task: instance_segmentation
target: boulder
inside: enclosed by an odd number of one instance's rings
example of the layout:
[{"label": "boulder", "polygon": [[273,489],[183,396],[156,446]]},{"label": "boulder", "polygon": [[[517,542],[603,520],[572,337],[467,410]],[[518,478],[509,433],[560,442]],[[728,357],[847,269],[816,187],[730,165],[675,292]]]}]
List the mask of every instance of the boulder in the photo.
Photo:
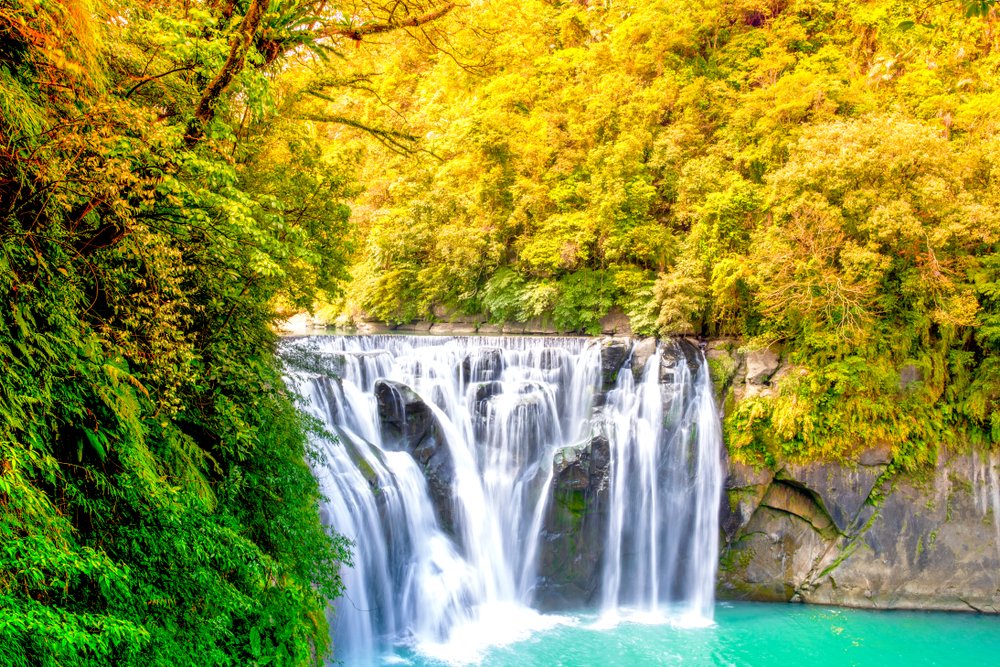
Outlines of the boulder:
[{"label": "boulder", "polygon": [[634,377],[636,383],[641,382],[648,360],[656,353],[656,339],[652,337],[647,337],[636,342],[632,351],[632,356],[631,367]]},{"label": "boulder", "polygon": [[602,390],[606,392],[614,388],[619,372],[628,358],[632,345],[631,340],[627,338],[612,338],[603,341],[601,347],[601,366]]},{"label": "boulder", "polygon": [[738,351],[738,345],[735,339],[726,338],[709,341],[706,346],[705,353],[717,401],[721,405],[728,389],[735,384],[741,384],[746,380],[743,376],[744,367],[743,357]]},{"label": "boulder", "polygon": [[453,488],[455,480],[454,462],[442,430],[431,410],[418,394],[405,384],[387,380],[378,380],[374,389],[384,442],[389,446],[409,452],[421,467],[428,485],[431,501],[443,529],[452,536],[456,535],[454,519],[454,499]]},{"label": "boulder", "polygon": [[685,338],[676,338],[664,343],[661,352],[660,382],[666,384],[673,384],[678,380],[675,376],[679,364],[685,364],[692,378],[696,376],[701,365],[702,354],[699,342]]},{"label": "boulder", "polygon": [[477,440],[481,441],[485,436],[490,417],[489,404],[490,399],[502,392],[502,384],[497,381],[474,383],[470,389],[473,403],[471,409],[474,432]]},{"label": "boulder", "polygon": [[374,390],[384,441],[408,449],[417,445],[431,429],[436,427],[431,411],[418,394],[405,384],[383,379],[376,381]]},{"label": "boulder", "polygon": [[454,495],[455,473],[454,464],[450,451],[439,430],[435,428],[409,451],[422,469],[428,487],[430,498],[443,530],[453,537],[457,537],[454,512]]},{"label": "boulder", "polygon": [[604,544],[607,532],[608,484],[610,445],[605,435],[596,435],[590,441],[560,450],[553,458],[553,478],[540,543],[537,586],[535,592],[535,601],[539,608],[547,611],[577,609],[595,602],[601,586]]},{"label": "boulder", "polygon": [[498,348],[481,348],[466,356],[461,363],[461,371],[463,382],[481,382],[499,380],[505,366],[502,350]]},{"label": "boulder", "polygon": [[745,357],[746,371],[746,383],[752,385],[766,385],[778,369],[780,365],[780,358],[777,352],[769,348],[754,350],[746,353]]}]

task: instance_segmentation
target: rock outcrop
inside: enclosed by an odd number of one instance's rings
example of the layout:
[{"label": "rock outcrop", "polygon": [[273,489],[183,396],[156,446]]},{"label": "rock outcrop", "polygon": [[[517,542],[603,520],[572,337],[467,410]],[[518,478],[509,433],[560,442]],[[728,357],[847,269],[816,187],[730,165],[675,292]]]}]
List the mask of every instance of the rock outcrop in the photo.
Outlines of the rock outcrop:
[{"label": "rock outcrop", "polygon": [[731,464],[721,519],[723,542],[718,593],[723,598],[791,601],[873,608],[1000,611],[1000,458],[973,454],[945,453],[929,480],[891,475],[887,451],[879,447],[866,452],[855,467],[828,463],[780,466],[776,472],[750,470]]},{"label": "rock outcrop", "polygon": [[608,514],[608,470],[610,463],[609,441],[605,435],[596,435],[590,441],[561,449],[554,457],[554,474],[540,541],[538,572],[535,600],[541,610],[550,610],[581,608],[593,604],[600,589]]},{"label": "rock outcrop", "polygon": [[618,374],[628,359],[632,349],[632,341],[628,338],[610,338],[601,342],[601,369],[602,391],[606,392],[614,388],[617,381]]},{"label": "rock outcrop", "polygon": [[473,355],[466,356],[461,363],[460,370],[464,382],[474,381],[479,382],[498,380],[504,368],[504,362],[502,350],[495,348],[484,348],[479,350]]},{"label": "rock outcrop", "polygon": [[383,439],[387,443],[395,443],[398,448],[409,452],[421,467],[428,485],[431,500],[443,529],[455,537],[453,488],[455,476],[454,463],[440,427],[430,408],[411,388],[404,384],[387,380],[378,380],[374,386]]}]

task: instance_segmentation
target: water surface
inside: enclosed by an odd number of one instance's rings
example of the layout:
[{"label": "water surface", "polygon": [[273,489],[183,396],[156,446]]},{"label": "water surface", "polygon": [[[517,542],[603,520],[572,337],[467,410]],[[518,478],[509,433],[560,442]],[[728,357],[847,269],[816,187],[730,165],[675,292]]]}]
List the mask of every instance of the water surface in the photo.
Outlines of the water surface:
[{"label": "water surface", "polygon": [[[841,665],[991,665],[1000,663],[1000,616],[928,612],[870,611],[800,605],[747,603],[720,603],[716,609],[714,625],[707,627],[680,627],[666,623],[622,622],[611,628],[602,628],[596,616],[581,615],[562,617],[560,624],[526,635],[522,640],[482,651],[477,664],[488,666],[542,666],[549,667],[669,665],[713,666],[718,665],[807,665],[811,667]],[[406,649],[387,657],[385,663],[426,667],[450,664]]]}]

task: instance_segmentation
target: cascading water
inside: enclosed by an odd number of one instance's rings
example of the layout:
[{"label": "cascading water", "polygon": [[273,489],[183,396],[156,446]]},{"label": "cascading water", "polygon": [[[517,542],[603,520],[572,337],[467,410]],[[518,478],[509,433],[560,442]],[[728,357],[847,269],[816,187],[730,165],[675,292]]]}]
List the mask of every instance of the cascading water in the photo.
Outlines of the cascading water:
[{"label": "cascading water", "polygon": [[[591,546],[599,557],[599,590],[590,601],[611,617],[621,608],[710,621],[712,612],[721,478],[719,421],[704,360],[689,361],[674,342],[659,350],[634,375],[627,360],[610,391],[600,340],[579,338],[456,338],[397,336],[289,338],[284,347],[289,383],[304,397],[306,406],[337,438],[318,442],[325,459],[315,471],[327,500],[323,507],[324,521],[356,543],[354,566],[343,571],[346,593],[332,612],[337,657],[351,664],[371,663],[392,644],[408,644],[428,653],[466,641],[487,628],[484,644],[516,637],[521,630],[547,621],[529,608],[546,579],[538,574],[540,552],[550,547],[543,527],[554,496],[556,455],[604,436],[610,450],[606,476],[593,484],[608,498],[603,538]],[[443,657],[459,661],[476,658],[473,652],[440,651]]]},{"label": "cascading water", "polygon": [[614,614],[621,605],[649,612],[659,611],[668,600],[687,622],[711,620],[718,547],[718,508],[722,479],[722,468],[719,456],[721,435],[706,364],[701,364],[694,379],[682,354],[668,370],[672,381],[659,383],[660,353],[649,358],[641,383],[636,387],[631,373],[620,373],[616,387],[608,395],[607,421],[611,448],[612,497],[610,526],[604,567],[603,612]]}]

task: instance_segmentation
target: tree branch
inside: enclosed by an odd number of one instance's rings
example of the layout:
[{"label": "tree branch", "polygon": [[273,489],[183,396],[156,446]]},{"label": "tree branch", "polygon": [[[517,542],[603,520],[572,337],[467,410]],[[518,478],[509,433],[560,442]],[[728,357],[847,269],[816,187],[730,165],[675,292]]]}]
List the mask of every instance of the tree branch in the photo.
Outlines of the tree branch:
[{"label": "tree branch", "polygon": [[188,71],[194,69],[190,66],[181,66],[156,75],[145,76],[127,91],[123,96],[124,98],[128,98],[140,87],[149,82],[169,75],[175,73],[183,71]]},{"label": "tree branch", "polygon": [[[367,125],[358,121],[343,116],[305,113],[294,115],[297,119],[323,123],[333,123],[348,126],[369,134],[392,151],[402,155],[410,155],[416,152],[414,146],[418,140],[418,137],[402,132]],[[319,97],[326,99],[324,96],[313,93]]]},{"label": "tree branch", "polygon": [[259,28],[267,3],[263,0],[252,0],[238,29],[230,38],[231,46],[229,55],[221,70],[205,89],[195,111],[194,117],[189,125],[185,140],[189,147],[198,142],[204,135],[205,128],[213,118],[218,100],[235,76],[239,74],[245,64],[246,56]]},{"label": "tree branch", "polygon": [[384,23],[370,23],[355,27],[350,25],[332,26],[318,30],[316,34],[317,38],[336,37],[345,37],[359,42],[366,36],[384,33],[404,28],[418,27],[441,18],[449,13],[457,4],[449,3],[439,9],[422,15],[396,22],[391,21]]}]

